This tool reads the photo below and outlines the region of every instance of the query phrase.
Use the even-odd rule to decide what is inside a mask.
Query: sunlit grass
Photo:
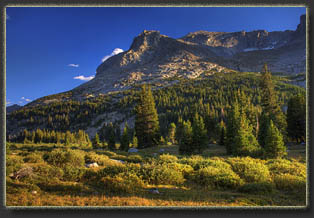
[[[130,206],[134,207],[157,206],[175,206],[179,207],[220,206],[305,206],[306,202],[305,193],[306,170],[305,157],[305,146],[297,145],[290,147],[287,160],[268,160],[237,158],[228,157],[223,146],[213,144],[200,156],[189,157],[178,155],[178,145],[166,145],[140,150],[137,154],[118,151],[83,149],[73,148],[78,154],[85,155],[85,162],[99,162],[100,167],[92,169],[81,167],[81,174],[51,165],[42,157],[56,149],[64,149],[63,146],[48,144],[37,145],[25,144],[14,144],[11,148],[11,153],[7,155],[12,160],[18,159],[22,161],[20,166],[10,165],[12,171],[17,170],[13,167],[33,167],[34,175],[19,179],[12,179],[7,174],[6,181],[6,206],[13,206]],[[246,174],[252,168],[242,171],[236,164],[240,163],[245,165],[247,161],[251,164],[260,163],[259,170],[264,172],[266,166],[269,171],[260,185],[257,183],[242,189],[242,186],[250,184]],[[154,176],[158,176],[158,172],[168,169],[170,174],[172,169],[184,175],[184,180],[176,176],[177,182],[168,183],[167,173],[155,180],[156,184],[149,182],[144,175],[148,175],[150,167],[156,170]],[[206,181],[213,185],[208,186],[198,182],[196,178],[212,173],[205,171],[211,169],[219,172],[220,178],[215,179],[213,184],[210,179]],[[144,183],[137,186],[136,190],[132,190],[132,183],[124,184],[123,178],[132,178],[133,182],[140,181]],[[236,183],[231,187],[227,185],[235,176],[239,176],[244,182]],[[100,174],[104,172],[114,175],[100,182],[106,175]],[[232,177],[222,175],[229,171],[236,174]],[[263,193],[264,182],[271,191]],[[151,193],[151,188],[158,188],[159,194]],[[113,161],[109,159],[124,160],[125,164]],[[72,172],[71,177],[63,175],[66,172]]]

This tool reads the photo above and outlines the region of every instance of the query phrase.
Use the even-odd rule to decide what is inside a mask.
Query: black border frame
[[[1,57],[0,67],[1,71],[0,76],[0,91],[1,95],[0,102],[0,140],[1,146],[0,155],[1,163],[4,163],[5,137],[6,114],[5,109],[6,76],[5,69],[5,7],[10,6],[41,6],[45,7],[58,6],[109,6],[144,6],[148,7],[155,6],[193,6],[253,6],[303,6],[307,7],[307,100],[307,129],[308,172],[310,172],[312,167],[312,160],[311,160],[313,149],[311,148],[313,143],[311,136],[313,129],[312,111],[313,93],[312,59],[313,45],[310,40],[313,38],[312,29],[313,21],[310,1],[302,0],[279,0],[275,1],[259,0],[255,1],[245,0],[213,0],[211,1],[201,0],[113,0],[34,0],[4,0],[0,2],[1,17],[0,28],[1,32],[0,39],[2,43],[0,49],[0,59]],[[313,175],[309,173],[308,184],[308,205],[306,209],[292,208],[265,208],[259,207],[245,208],[241,207],[237,208],[196,208],[164,208],[166,207],[154,208],[150,207],[130,208],[117,207],[100,209],[79,207],[75,208],[46,208],[40,207],[18,208],[5,209],[4,194],[4,188],[0,194],[1,209],[0,210],[0,217],[19,217],[23,216],[34,217],[40,217],[43,215],[47,215],[51,217],[56,215],[63,216],[101,216],[105,215],[114,216],[118,215],[127,216],[163,216],[167,215],[171,216],[175,215],[184,216],[206,216],[210,215],[215,216],[227,216],[232,215],[241,216],[278,216],[291,217],[297,215],[304,217],[313,217],[313,202],[311,182]],[[1,172],[4,176],[4,164],[1,164]],[[4,187],[4,180],[0,179],[0,186]]]

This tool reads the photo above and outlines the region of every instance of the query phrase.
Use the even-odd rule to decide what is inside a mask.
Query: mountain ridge
[[[305,71],[305,15],[300,16],[300,22],[295,31],[289,30],[268,32],[265,30],[257,30],[249,32],[242,31],[236,32],[216,32],[200,31],[189,33],[181,38],[175,39],[159,33],[161,32],[154,30],[151,31],[145,30],[134,39],[129,49],[117,55],[113,56],[98,66],[95,78],[73,89],[74,92],[86,94],[89,93],[96,94],[129,89],[135,84],[139,84],[147,82],[168,84],[166,79],[174,77],[196,78],[206,71],[229,72],[233,70],[259,72],[266,61],[273,72],[283,72],[287,74],[297,74]]]

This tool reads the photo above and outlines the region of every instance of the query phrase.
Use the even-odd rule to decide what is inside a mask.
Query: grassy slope
[[[80,181],[66,181],[56,180],[41,182],[31,179],[13,180],[7,176],[6,181],[6,205],[9,206],[305,206],[305,196],[297,192],[289,191],[276,190],[272,193],[257,194],[247,193],[243,193],[230,189],[225,190],[221,189],[208,189],[192,182],[186,182],[182,185],[151,185],[147,184],[135,194],[112,194],[101,188],[97,188]],[[41,155],[56,148],[51,145],[30,145],[16,144],[9,157],[26,157],[34,152]],[[160,148],[164,148],[166,152],[177,156],[177,146],[159,146],[161,147],[142,150],[138,153],[144,158],[153,156],[153,153],[158,153]],[[305,163],[305,146],[291,146],[289,153],[288,158],[296,158],[300,162]],[[204,152],[204,156],[210,157],[215,156],[220,156],[226,159],[224,147],[217,145],[212,145]],[[98,151],[98,153],[106,154],[113,159],[124,159],[128,157],[128,154],[121,152],[114,153],[106,151]],[[158,187],[161,194],[152,194],[147,190],[152,187]],[[43,160],[38,163],[24,163],[23,166],[30,166],[34,167],[37,165],[46,164]],[[83,152],[92,152],[92,150],[86,150]],[[32,193],[36,189],[36,194]]]

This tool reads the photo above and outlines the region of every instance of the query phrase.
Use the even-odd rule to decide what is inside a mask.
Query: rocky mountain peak
[[[295,74],[305,71],[305,39],[300,36],[305,36],[305,14],[300,19],[300,23],[295,31],[288,30],[284,31],[278,31],[256,30],[248,32],[243,30],[236,32],[214,32],[202,31],[192,32],[181,38],[175,39],[162,34],[158,31],[152,30],[145,30],[135,37],[129,49],[110,58],[101,64],[97,69],[96,77],[92,80],[74,89],[78,93],[83,94],[90,93],[94,94],[103,93],[128,89],[134,85],[148,82],[166,86],[170,84],[169,79],[177,77],[196,78],[205,72],[228,72],[230,69],[240,71],[252,71],[259,72],[266,61],[273,72],[281,72]]]
[[[300,23],[299,23],[295,32],[300,35],[300,34],[304,34],[305,36],[306,28],[306,15],[301,15],[300,18]]]
[[[130,49],[134,51],[142,50],[147,48],[148,47],[153,47],[158,46],[159,40],[160,42],[161,35],[159,31],[151,30],[152,31],[144,30],[143,32],[136,37],[135,37],[131,46]]]

